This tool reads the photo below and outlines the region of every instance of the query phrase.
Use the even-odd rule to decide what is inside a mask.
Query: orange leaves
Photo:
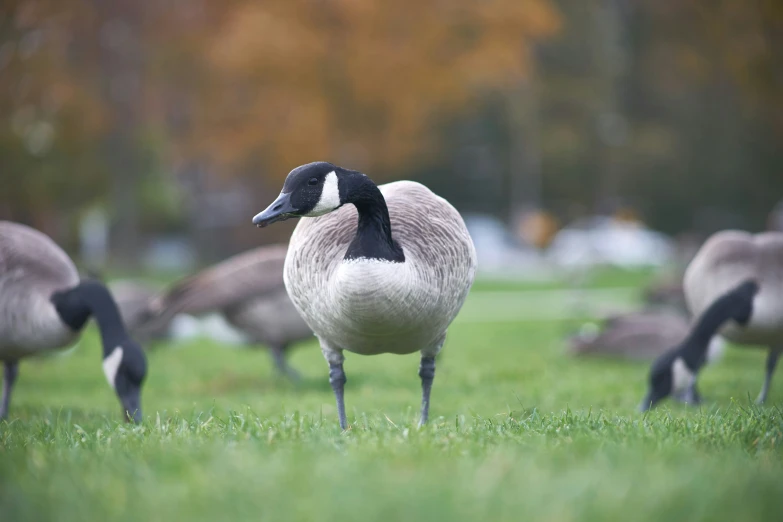
[[[214,28],[205,44],[210,99],[201,102],[199,129],[209,138],[198,142],[235,169],[260,154],[269,168],[280,177],[297,164],[315,159],[329,159],[362,168],[386,170],[413,160],[416,154],[430,153],[436,142],[429,135],[437,115],[465,108],[479,90],[502,89],[514,84],[529,68],[528,49],[535,39],[553,34],[559,27],[559,19],[547,0],[494,0],[482,2],[463,0],[422,2],[409,0],[394,3],[353,0],[294,0],[274,3],[241,2],[235,5],[222,24]]]

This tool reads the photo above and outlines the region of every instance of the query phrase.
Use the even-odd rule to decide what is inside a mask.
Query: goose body
[[[79,276],[75,266],[67,254],[47,236],[32,228],[12,222],[0,221],[0,360],[14,361],[43,352],[67,347],[75,341],[78,334],[62,322],[49,297],[56,292],[66,290],[79,284]]]
[[[294,304],[318,338],[330,369],[330,382],[335,393],[341,427],[346,428],[343,393],[345,379],[343,350],[364,355],[422,353],[419,373],[422,383],[421,423],[427,422],[430,392],[435,372],[435,357],[443,345],[448,327],[459,311],[471,287],[476,269],[476,251],[461,216],[449,203],[419,183],[403,181],[377,186],[364,174],[323,162],[316,162],[296,168],[287,177],[280,195],[268,208],[253,219],[254,224],[261,226],[292,217],[307,217],[298,223],[290,242],[285,264],[285,286]]]
[[[89,318],[94,316],[100,328],[104,351],[104,371],[109,382],[119,397],[125,413],[135,420],[140,419],[140,389],[146,374],[146,361],[140,347],[128,337],[114,301],[107,288],[98,282],[80,280],[74,264],[64,251],[45,234],[24,225],[0,220],[0,359],[4,364],[3,400],[0,404],[0,418],[7,416],[11,393],[18,374],[18,364],[21,359],[69,346],[76,340]]]
[[[362,355],[386,353],[405,354],[426,350],[437,353],[448,328],[467,297],[476,267],[474,246],[458,212],[447,202],[422,185],[411,181],[399,181],[378,187],[388,206],[393,234],[405,254],[405,263],[369,258],[343,259],[357,231],[358,215],[354,206],[347,205],[331,213],[312,219],[301,219],[292,235],[285,267],[285,285],[294,303],[318,336],[331,345]]]
[[[175,283],[159,295],[149,301],[144,310],[140,312],[134,328],[142,336],[149,336],[151,332],[160,332],[168,329],[176,316],[183,314],[198,316],[217,314],[248,344],[264,344],[269,347],[279,372],[293,376],[297,375],[285,362],[284,354],[293,343],[312,338],[313,333],[294,306],[286,292],[283,280],[283,271],[287,248],[284,244],[257,248],[231,257],[200,272]]]

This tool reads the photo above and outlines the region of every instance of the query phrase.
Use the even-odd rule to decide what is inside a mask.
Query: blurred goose
[[[569,340],[569,349],[572,354],[580,356],[600,355],[635,360],[653,360],[669,350],[686,338],[690,329],[689,322],[685,317],[671,313],[659,312],[633,312],[606,318],[600,328],[592,323],[585,325],[580,332]],[[712,360],[720,354],[723,346],[723,340],[717,336],[710,341],[707,359]]]
[[[672,394],[684,402],[697,404],[701,402],[696,386],[696,375],[705,364],[708,345],[722,326],[732,320],[742,326],[747,326],[752,312],[753,300],[759,288],[755,281],[747,280],[718,298],[700,315],[686,338],[672,349],[658,358],[653,364],[650,372],[648,393],[640,405],[640,411],[645,411]]]
[[[330,369],[330,383],[335,394],[341,429],[347,429],[344,401],[345,372],[343,350],[364,355],[421,353],[419,372],[422,384],[421,424],[427,423],[431,390],[435,372],[435,357],[442,348],[448,327],[459,311],[471,287],[476,269],[476,251],[462,218],[454,207],[422,185],[411,181],[399,181],[378,187],[364,174],[323,162],[302,165],[289,173],[278,198],[265,210],[254,217],[253,223],[260,227],[294,217],[310,217],[299,222],[292,236],[285,263],[285,285],[295,305],[317,336]]]
[[[707,335],[720,331],[722,336],[735,343],[762,346],[768,349],[765,379],[757,403],[766,402],[774,372],[783,347],[783,233],[773,232],[754,234],[737,231],[722,231],[708,239],[687,268],[684,279],[684,288],[688,306],[694,315],[700,318],[695,324],[685,344],[655,363],[651,372],[650,392],[642,405],[643,408],[650,407],[668,394],[672,388],[687,386],[694,390],[697,373],[701,368]]]
[[[140,316],[136,329],[142,336],[168,328],[174,318],[183,314],[198,316],[218,313],[228,324],[227,331],[233,330],[248,344],[266,344],[270,349],[275,365],[280,373],[296,378],[296,372],[288,366],[284,354],[292,344],[312,337],[313,333],[302,318],[286,293],[283,280],[283,270],[286,252],[286,245],[274,245],[254,249],[232,257],[183,280],[173,285],[150,302]]]
[[[13,387],[17,377],[19,361],[23,358],[66,347],[75,341],[90,317],[94,317],[99,327],[103,348],[103,369],[109,384],[113,387],[121,402],[125,419],[141,420],[140,390],[146,375],[146,359],[139,345],[128,336],[115,302],[107,288],[97,281],[80,281],[76,268],[70,258],[45,234],[24,225],[0,220],[0,358],[4,363],[4,382],[0,418],[7,417]]]

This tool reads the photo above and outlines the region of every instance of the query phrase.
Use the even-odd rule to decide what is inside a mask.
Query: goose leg
[[[421,426],[427,423],[429,410],[431,389],[435,374],[435,356],[422,356],[419,369],[419,375],[421,379],[422,387],[422,394],[421,415],[419,425]]]
[[[297,371],[292,368],[287,362],[285,356],[287,345],[274,344],[270,346],[272,358],[276,368],[279,374],[287,376],[294,381],[300,380],[300,377]]]
[[[342,349],[333,348],[326,343],[323,339],[319,339],[321,344],[322,353],[329,364],[330,370],[329,374],[330,384],[333,390],[336,401],[340,426],[344,431],[348,426],[345,412],[344,395],[344,388],[347,378],[343,369],[344,358]]]
[[[330,363],[330,383],[335,395],[340,426],[343,430],[347,429],[347,421],[345,412],[344,395],[344,386],[347,381],[347,378],[344,372],[342,363],[336,364]]]
[[[18,361],[9,362],[7,361],[4,366],[4,371],[3,392],[2,401],[0,404],[0,419],[4,419],[7,417],[8,413],[12,389],[18,375]]]
[[[766,372],[764,384],[756,402],[760,404],[764,403],[767,398],[771,383],[772,377],[775,371],[779,357],[783,351],[783,347],[770,348],[766,363]]]

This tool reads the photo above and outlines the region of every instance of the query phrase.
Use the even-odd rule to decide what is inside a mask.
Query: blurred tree
[[[223,165],[240,169],[263,167],[279,179],[293,167],[309,160],[328,159],[370,171],[378,177],[424,156],[427,162],[446,151],[438,147],[438,136],[433,131],[433,121],[445,113],[461,110],[481,92],[513,88],[530,71],[530,40],[553,34],[558,29],[558,16],[547,0],[508,0],[433,2],[407,1],[391,3],[350,0],[301,0],[285,2],[238,2],[203,47],[209,64],[203,102],[194,106],[194,125],[198,150],[208,150]]]
[[[0,213],[2,217],[24,221],[57,236],[71,216],[67,212],[105,192],[106,181],[101,172],[95,153],[94,142],[106,128],[106,114],[93,85],[84,81],[83,71],[73,65],[83,61],[74,58],[81,52],[75,41],[94,27],[89,9],[83,3],[33,2],[4,2],[0,12],[0,155],[2,162],[0,169]]]
[[[771,206],[783,191],[783,151],[780,147],[783,115],[781,39],[783,35],[783,3],[773,0],[752,0],[748,2],[692,0],[556,0],[566,26],[557,39],[540,45],[536,88],[541,96],[543,199],[561,215],[570,217],[587,212],[606,212],[619,205],[632,204],[655,227],[674,233],[693,227],[706,232],[725,227],[762,228]]]

